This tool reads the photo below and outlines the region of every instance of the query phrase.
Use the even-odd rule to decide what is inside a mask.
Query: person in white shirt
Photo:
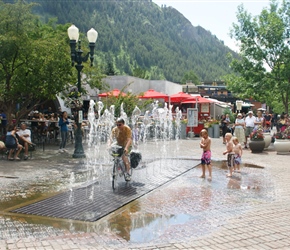
[[[247,140],[250,135],[252,132],[255,126],[256,117],[252,115],[254,114],[252,113],[254,112],[250,111],[249,110],[248,115],[245,119],[245,128],[246,126],[245,135],[245,140],[244,145],[245,143],[245,149],[249,148],[247,146]]]
[[[17,131],[17,135],[19,136],[19,142],[24,148],[24,160],[27,160],[28,158],[28,150],[30,145],[33,146],[35,146],[35,144],[31,142],[31,132],[27,127],[25,123],[21,123],[20,128],[21,129]]]

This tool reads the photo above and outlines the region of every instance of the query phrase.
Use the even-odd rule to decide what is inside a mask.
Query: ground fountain
[[[120,117],[124,119],[126,124],[132,128],[134,139],[133,150],[138,150],[138,147],[141,143],[145,151],[149,150],[152,144],[159,149],[158,152],[152,152],[148,160],[151,162],[159,160],[157,161],[159,162],[149,173],[146,168],[146,178],[149,178],[156,170],[160,173],[165,170],[168,170],[168,163],[166,159],[173,156],[176,157],[173,152],[168,152],[168,142],[171,140],[176,140],[176,146],[178,149],[178,141],[180,137],[180,128],[181,112],[177,107],[176,112],[176,117],[173,117],[171,104],[168,109],[166,102],[163,108],[161,108],[159,102],[155,101],[149,110],[146,110],[143,117],[141,117],[141,111],[136,105],[130,117],[127,116],[122,103],[120,107]],[[115,105],[111,105],[108,110],[101,101],[96,103],[91,99],[88,114],[89,126],[88,145],[86,163],[83,170],[86,176],[86,183],[99,182],[101,187],[102,182],[109,176],[111,178],[111,169],[112,163],[111,158],[108,152],[108,142],[111,131],[115,124]],[[134,175],[138,175],[140,171],[135,171]],[[146,161],[141,164],[146,167]]]

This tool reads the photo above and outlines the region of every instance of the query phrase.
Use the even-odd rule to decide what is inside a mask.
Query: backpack
[[[132,168],[136,168],[139,164],[142,158],[142,157],[141,153],[137,152],[134,152],[134,151],[130,153],[130,160],[131,166]]]

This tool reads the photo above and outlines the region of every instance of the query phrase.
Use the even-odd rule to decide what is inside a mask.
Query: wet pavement
[[[126,183],[122,175],[119,179],[118,187],[112,191],[111,177],[111,169],[107,168],[102,181],[96,180],[92,183],[89,180],[88,184],[84,183],[81,187],[72,188],[68,191],[59,194],[23,207],[12,210],[13,213],[27,214],[59,218],[93,222],[107,215],[125,205],[160,187],[198,165],[198,161],[179,159],[158,159],[150,162],[140,168],[133,170],[132,181]],[[150,172],[150,179],[144,177],[144,172]]]
[[[289,165],[290,155],[277,155],[272,146],[261,154],[253,154],[248,150],[244,150],[242,172],[234,174],[233,178],[226,178],[225,157],[222,153],[225,147],[220,139],[213,139],[212,152],[213,160],[213,178],[212,182],[199,178],[202,170],[197,165],[200,157],[199,138],[177,141],[153,141],[139,145],[143,156],[143,163],[134,173],[132,182],[127,188],[133,187],[142,190],[143,185],[134,187],[134,183],[142,183],[150,186],[151,177],[166,176],[170,179],[153,188],[133,201],[123,203],[122,207],[105,216],[95,222],[91,222],[14,213],[12,211],[63,193],[68,193],[84,184],[95,185],[93,194],[91,188],[84,188],[92,203],[98,203],[96,199],[97,195],[112,193],[109,180],[111,166],[105,162],[106,147],[92,151],[104,156],[104,162],[101,166],[94,164],[94,159],[72,159],[73,145],[69,145],[69,154],[57,154],[57,146],[46,146],[45,151],[39,150],[33,153],[33,159],[28,161],[12,162],[0,159],[0,249],[290,249],[289,181],[290,176]],[[169,170],[180,167],[187,166],[185,170],[173,177]],[[127,187],[120,183],[120,189]],[[87,166],[93,166],[91,171]],[[72,202],[67,195],[68,202]]]

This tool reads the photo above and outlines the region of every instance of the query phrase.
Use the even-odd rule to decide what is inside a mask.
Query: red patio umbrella
[[[120,95],[122,96],[126,96],[127,95],[123,92],[122,92],[118,89],[113,89],[113,90],[108,92],[102,93],[97,96],[102,97],[108,97],[112,96],[117,97]]]
[[[168,95],[164,94],[160,92],[158,92],[152,89],[147,90],[146,93],[145,91],[143,95],[139,95],[139,98],[144,99],[159,99],[163,98],[164,99],[168,98]]]
[[[170,97],[170,102],[175,103],[173,102],[177,102],[179,103],[189,98],[191,98],[193,97],[189,94],[183,92],[179,92],[179,93],[171,95],[167,100],[168,102]]]
[[[200,96],[196,96],[196,97],[191,96],[191,98],[189,98],[181,102],[182,104],[193,103],[213,103],[214,101],[208,99]]]

